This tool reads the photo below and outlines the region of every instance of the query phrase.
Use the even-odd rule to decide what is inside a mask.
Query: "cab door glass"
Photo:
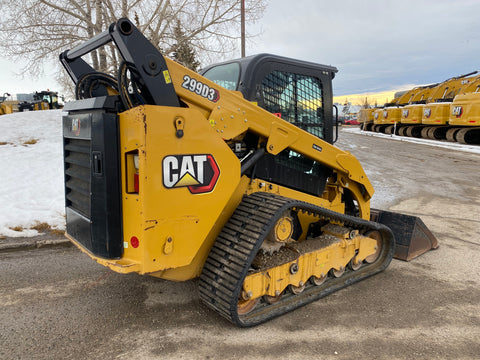
[[[323,88],[320,79],[312,76],[276,70],[269,73],[262,81],[262,91],[264,108],[268,111],[276,115],[302,129],[320,138],[324,139],[325,133],[325,126],[323,102]]]
[[[229,90],[237,90],[240,73],[240,65],[234,62],[213,67],[205,72],[203,76],[221,86]]]

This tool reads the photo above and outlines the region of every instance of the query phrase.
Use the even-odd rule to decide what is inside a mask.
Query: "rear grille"
[[[72,208],[88,218],[91,216],[90,209],[91,188],[90,177],[90,161],[91,141],[82,139],[64,138],[65,142],[65,175],[66,197],[66,206]]]
[[[118,138],[119,138],[117,110],[111,105],[117,103],[118,96],[87,99],[67,103],[64,110],[68,111],[68,115],[63,116],[63,132],[65,185],[66,225],[67,234],[79,244],[96,256],[111,259],[120,257],[123,252],[122,215],[121,201],[120,168]]]

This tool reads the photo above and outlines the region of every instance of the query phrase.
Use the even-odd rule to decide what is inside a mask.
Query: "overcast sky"
[[[45,66],[44,73],[40,75],[38,79],[35,79],[28,75],[21,76],[22,72],[21,71],[24,64],[17,62],[10,61],[4,57],[0,57],[0,96],[2,96],[5,92],[13,94],[24,93],[30,93],[49,89],[53,91],[60,91],[59,86],[54,78],[55,70],[54,70]]]
[[[448,78],[480,69],[480,0],[337,0],[271,0],[262,21],[258,24],[263,31],[263,35],[248,43],[247,55],[262,52],[267,52],[335,66],[340,69],[334,81],[334,94],[339,95],[396,89],[414,84],[419,85],[439,82]]]
[[[261,31],[261,35],[247,42],[247,55],[265,52],[336,66],[340,71],[334,80],[334,94],[339,95],[390,90],[438,82],[448,78],[480,69],[480,61],[476,59],[480,54],[480,0],[334,0],[271,0],[261,21],[246,30],[251,33]],[[9,62],[0,56],[0,93],[7,91],[15,93],[46,89],[57,89],[58,85],[48,76],[53,71],[45,68],[45,76],[36,82],[27,77],[23,80],[12,75],[21,71],[21,64]]]

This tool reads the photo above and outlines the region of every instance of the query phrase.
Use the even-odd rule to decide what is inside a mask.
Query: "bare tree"
[[[3,54],[16,59],[20,58],[28,62],[24,71],[34,76],[42,71],[42,66],[49,60],[57,61],[59,53],[89,39],[105,30],[112,23],[122,17],[129,17],[135,24],[156,47],[163,50],[164,54],[171,54],[176,43],[175,28],[180,21],[185,40],[193,47],[200,59],[211,59],[212,54],[220,58],[238,48],[238,43],[240,36],[240,0],[24,0],[20,2],[8,0],[0,0],[2,15],[0,22],[0,44]],[[116,65],[117,57],[113,48],[108,46],[91,53],[90,61],[93,67],[101,71],[107,71]],[[263,14],[267,0],[246,0],[246,19],[250,23],[260,19]]]
[[[342,113],[346,114],[350,113],[350,110],[351,104],[346,97],[344,104],[343,103]]]

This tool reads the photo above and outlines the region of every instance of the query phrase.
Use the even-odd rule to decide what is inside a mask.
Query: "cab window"
[[[323,91],[322,83],[318,78],[311,76],[281,71],[272,71],[262,80],[262,88],[264,108],[285,120],[310,133],[320,138],[324,138],[325,131],[324,126]]]
[[[239,64],[234,62],[235,63],[230,63],[216,66],[206,71],[203,76],[221,86],[229,90],[235,90],[237,89],[240,72],[240,68]]]

